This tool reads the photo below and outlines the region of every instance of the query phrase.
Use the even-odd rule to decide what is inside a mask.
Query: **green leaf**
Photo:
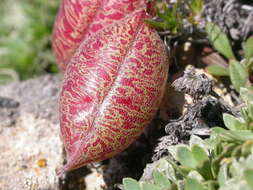
[[[166,6],[164,4],[163,9],[163,11],[159,11],[161,10],[157,9],[157,16],[163,20],[158,22],[157,21],[151,20],[146,20],[145,22],[157,28],[163,29],[164,30],[168,30],[172,33],[176,33],[178,28],[180,24],[177,17],[178,14],[177,9],[177,3],[175,3],[172,9],[170,9]]]
[[[228,173],[228,169],[227,164],[223,164],[220,168],[218,175],[218,181],[221,186],[225,185],[225,183],[229,178]]]
[[[164,31],[167,27],[166,23],[165,22],[161,22],[150,20],[145,20],[145,23],[149,24],[154,27],[158,29],[163,29]]]
[[[253,169],[253,153],[252,155],[253,151],[253,147],[251,150],[251,154],[247,157],[245,164],[248,170],[249,169]]]
[[[131,178],[124,178],[123,181],[123,185],[125,189],[126,190],[141,190],[140,186],[138,182],[138,181],[135,180]]]
[[[194,168],[197,166],[197,163],[193,156],[191,152],[188,148],[184,147],[178,147],[177,150],[177,160],[183,165],[187,167]]]
[[[197,171],[195,170],[193,170],[189,172],[187,176],[188,178],[192,178],[198,180],[199,181],[203,181],[204,179],[202,175]]]
[[[234,53],[233,52],[229,41],[225,33],[222,32],[218,26],[212,23],[207,23],[206,26],[206,31],[208,35],[208,37],[210,41],[213,45],[216,50],[229,59],[235,59]]]
[[[212,130],[211,137],[212,138],[213,138],[212,142],[213,141],[217,142],[212,146],[213,148],[212,147],[213,153],[214,155],[218,155],[223,151],[223,147],[221,143],[222,141],[222,140],[218,134],[214,134],[217,132],[213,131]],[[214,136],[216,137],[213,137]]]
[[[222,128],[217,127],[213,127],[215,128],[212,128],[212,132],[217,134],[218,135],[222,138],[222,141],[224,141],[236,143],[240,143],[244,141],[251,140],[253,140],[253,132],[249,130],[238,130],[236,131],[226,130]]]
[[[209,160],[208,156],[204,149],[197,145],[193,145],[191,149],[192,154],[195,160],[197,161],[198,165],[201,165],[204,161]]]
[[[169,189],[171,185],[170,181],[167,179],[167,177],[158,171],[156,170],[153,171],[153,176],[155,184],[156,184],[162,189]]]
[[[248,169],[244,171],[244,175],[247,182],[249,186],[253,189],[253,169]]]
[[[248,88],[241,87],[240,90],[240,96],[245,103],[249,102],[253,102],[253,92],[247,89]]]
[[[205,161],[201,163],[203,164],[199,164],[198,168],[197,166],[197,171],[207,180],[212,180],[214,178],[213,175],[212,169],[211,166],[211,162],[208,160]]]
[[[229,69],[221,66],[215,65],[211,65],[207,67],[207,71],[211,74],[215,76],[229,76]]]
[[[160,9],[157,9],[157,15],[158,17],[164,19],[162,20],[168,21],[174,18],[172,17],[174,16],[172,11],[165,5],[163,5],[162,10],[163,10],[161,13]]]
[[[240,111],[244,121],[246,122],[244,123],[249,123],[251,120],[251,118],[248,110],[247,107],[242,107]],[[252,109],[251,111],[252,111],[253,111]],[[250,113],[253,113],[253,112],[252,112]],[[252,105],[253,107],[253,104]]]
[[[142,184],[142,190],[161,190],[159,187],[153,184],[148,183],[144,182]]]
[[[216,181],[208,181],[207,184],[208,187],[207,190],[217,190],[218,189],[218,185]]]
[[[253,121],[253,101],[251,102],[247,102],[247,104],[248,116],[247,114],[248,118],[247,116],[248,121],[251,120],[249,121]],[[253,128],[249,128],[247,129],[251,129]],[[251,127],[250,125],[249,127]]]
[[[214,177],[217,177],[220,167],[220,157],[216,157],[216,158],[212,160],[211,166],[211,170]]]
[[[251,151],[253,146],[253,141],[251,140],[247,141],[243,144],[241,151],[243,156],[245,156],[245,157],[249,155],[250,153],[251,155]]]
[[[238,92],[240,91],[240,87],[245,87],[247,79],[248,79],[248,74],[247,70],[243,65],[238,62],[233,60],[234,61],[230,61],[229,67],[230,77],[232,83],[234,87],[237,91]]]
[[[205,189],[204,185],[203,185],[195,179],[189,178],[186,180],[185,189],[186,190],[205,190]]]
[[[191,8],[194,13],[197,14],[201,12],[203,5],[203,4],[202,0],[191,0]]]
[[[172,156],[174,159],[178,161],[177,152],[179,147],[183,147],[188,148],[189,146],[184,144],[181,144],[177,145],[168,146],[168,148],[167,148],[169,152]]]
[[[244,51],[244,55],[247,61],[248,60],[252,57],[253,57],[253,37],[249,37],[245,43],[243,47]]]
[[[230,134],[234,136],[237,140],[245,141],[249,140],[253,140],[253,132],[249,130],[239,130],[235,131],[229,131]]]
[[[234,131],[238,130],[242,130],[247,128],[246,124],[241,122],[240,120],[229,114],[225,113],[224,115],[223,113],[223,118],[225,126],[229,129]]]
[[[231,157],[236,157],[234,158],[240,157],[242,153],[241,154],[242,149],[242,145],[239,145],[236,147],[235,148],[232,152]]]
[[[222,141],[232,142],[236,140],[237,140],[241,141],[239,137],[231,133],[232,132],[219,127],[215,127],[211,129],[212,131],[212,133],[214,133],[221,137]]]
[[[187,176],[193,169],[189,167],[180,165],[181,166],[179,166],[176,168],[175,168],[178,172],[179,173],[183,176]]]
[[[177,181],[176,180],[175,167],[176,169],[177,165],[171,161],[170,160],[166,160],[166,158],[161,158],[159,161],[155,162],[155,168],[164,174],[167,178],[173,182]]]
[[[198,145],[200,147],[208,154],[208,153],[210,146],[211,143],[209,141],[207,144],[206,140],[204,140],[198,136],[194,135],[191,135],[189,143],[190,148],[191,148],[195,145]]]

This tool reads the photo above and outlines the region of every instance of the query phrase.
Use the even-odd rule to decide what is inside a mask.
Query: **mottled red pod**
[[[144,22],[148,17],[144,9],[132,12],[118,22],[103,29],[83,41],[66,69],[64,81],[60,97],[60,117],[61,131],[67,153],[67,163],[59,173],[62,173],[83,166],[89,163],[106,159],[120,152],[129,146],[142,133],[144,128],[150,123],[159,106],[162,97],[166,82],[168,69],[168,62],[166,50],[157,32],[146,24]]]
[[[89,37],[89,35],[99,31],[111,24],[118,22],[124,17],[130,13],[138,9],[143,9],[145,6],[147,0],[62,0],[59,12],[56,19],[53,32],[53,38],[52,42],[53,48],[59,67],[64,71],[68,62],[69,62],[78,47],[83,40]]]

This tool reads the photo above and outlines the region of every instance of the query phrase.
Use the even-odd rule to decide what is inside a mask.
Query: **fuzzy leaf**
[[[220,167],[219,162],[219,158],[218,160],[217,158],[213,160],[211,164],[211,169],[212,173],[214,176],[215,177],[219,176],[218,175],[219,169]]]
[[[240,90],[240,96],[245,103],[249,102],[253,102],[253,92],[247,89],[248,88],[241,87]]]
[[[178,147],[177,150],[177,160],[183,165],[187,167],[194,168],[197,166],[197,163],[193,156],[191,152],[188,148],[184,147]]]
[[[125,189],[126,190],[141,190],[139,183],[139,182],[131,178],[124,178],[123,181],[123,185]]]
[[[252,102],[248,102],[247,104],[248,112],[248,117],[251,119],[248,119],[252,121],[253,119],[253,100]],[[252,126],[250,125],[248,126],[251,128],[247,128],[251,130],[252,130]]]
[[[248,75],[247,70],[243,65],[236,61],[230,61],[229,67],[230,77],[232,83],[234,87],[237,91],[238,92],[240,91],[240,87],[245,87],[247,79],[248,79]]]
[[[171,185],[170,181],[168,180],[166,176],[163,175],[163,174],[156,170],[153,171],[153,176],[155,184],[156,184],[162,189],[169,189]]]
[[[243,119],[246,123],[248,123],[252,120],[249,118],[251,118],[249,113],[250,111],[249,111],[247,107],[242,107],[240,111]],[[252,111],[253,111],[253,110],[250,110]],[[253,112],[252,112],[250,113],[253,113]],[[250,115],[252,116],[252,114]],[[252,105],[253,107],[253,104]],[[248,129],[248,126],[247,127]]]
[[[217,181],[208,181],[207,183],[208,187],[207,190],[217,190],[217,186],[218,186],[216,182]]]
[[[189,167],[180,165],[181,166],[179,166],[176,168],[178,172],[179,173],[183,176],[185,176],[186,177],[193,169]]]
[[[225,185],[225,182],[229,179],[228,172],[227,164],[225,164],[221,166],[218,174],[218,181],[221,186]]]
[[[221,137],[222,140],[225,141],[232,141],[239,140],[241,139],[237,136],[231,133],[232,132],[219,127],[214,127],[213,129],[212,127],[212,132],[216,134]]]
[[[215,76],[229,76],[229,69],[227,68],[216,65],[211,65],[207,67],[207,71],[211,74]]]
[[[238,145],[237,148],[236,146],[232,152],[231,157],[235,157],[236,158],[241,156],[242,146],[243,145]]]
[[[253,189],[253,169],[248,169],[244,171],[244,175],[247,182],[249,186]]]
[[[163,158],[161,159],[157,162],[156,161],[156,165],[155,168],[160,172],[164,173],[167,178],[174,182],[176,181],[176,177],[174,163],[166,160],[166,159]]]
[[[195,179],[189,178],[186,180],[185,189],[186,190],[205,190],[205,189],[204,185],[203,185]]]
[[[235,59],[234,53],[233,52],[229,41],[225,33],[222,32],[218,26],[212,23],[207,23],[206,26],[206,31],[208,35],[208,37],[210,41],[213,45],[215,49],[229,59]]]
[[[187,176],[189,178],[193,178],[199,181],[200,181],[204,180],[203,176],[198,172],[195,170],[194,170],[190,172],[189,173]]]
[[[202,139],[198,136],[194,135],[191,135],[189,143],[191,149],[194,145],[198,145],[200,147],[208,154],[208,150],[210,146],[210,143],[206,143],[206,141]]]
[[[247,129],[246,128],[246,124],[241,122],[240,120],[233,116],[229,114],[225,113],[224,115],[223,113],[223,118],[225,126],[229,129],[234,131],[239,130]]]
[[[204,150],[200,146],[196,145],[194,145],[191,149],[192,154],[195,160],[197,161],[198,165],[202,164],[204,161],[209,160],[208,156]]]
[[[253,147],[252,146],[251,153],[247,158],[245,164],[245,165],[247,168],[248,169],[253,169],[253,153],[252,155],[253,151]]]
[[[243,47],[244,51],[244,55],[247,61],[248,60],[253,56],[253,37],[249,37],[245,43]]]
[[[162,190],[159,188],[160,187],[153,184],[151,184],[144,182],[142,184],[142,190]]]
[[[179,147],[183,147],[187,148],[188,146],[184,144],[180,144],[178,145],[173,145],[168,147],[168,150],[170,154],[171,154],[174,159],[178,161],[177,158],[177,152]]]
[[[211,180],[213,179],[213,175],[211,166],[211,162],[208,160],[205,161],[198,165],[200,166],[197,167],[197,171],[207,180]]]
[[[250,141],[246,141],[242,146],[242,147],[241,151],[243,156],[249,156],[247,155],[251,154],[251,150],[253,146],[253,142],[251,139]]]
[[[238,130],[236,131],[229,131],[229,133],[235,137],[237,139],[242,141],[253,140],[253,132],[249,130]]]
[[[215,128],[212,128],[212,132],[215,133],[221,137],[223,141],[227,141],[229,142],[233,141],[234,143],[239,142],[250,140],[253,140],[253,132],[249,130],[239,130],[235,131],[227,130],[217,127],[213,127]]]

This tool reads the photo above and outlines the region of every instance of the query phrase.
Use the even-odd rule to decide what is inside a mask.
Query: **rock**
[[[53,76],[48,75],[34,79],[21,82],[12,83],[4,86],[0,86],[0,98],[0,109],[1,109],[3,105],[7,104],[2,101],[4,98],[6,103],[8,98],[9,104],[13,104],[15,105],[14,101],[15,102],[20,103],[19,110],[20,113],[30,113],[36,117],[36,118],[49,120],[54,123],[58,123],[58,107],[57,109],[58,103],[58,94],[60,87],[61,76]],[[11,99],[13,102],[11,103]]]
[[[232,40],[241,42],[241,41],[245,40],[250,36],[253,34],[253,27],[252,23],[253,13],[253,3],[252,1],[240,0],[214,0],[210,1],[208,0],[204,0],[203,18],[208,22],[213,22],[217,24],[223,31],[223,32],[227,33]]]
[[[60,139],[57,106],[58,92],[59,92],[61,77],[57,76],[50,76],[49,75],[26,81],[13,83],[5,86],[0,86],[0,149],[1,154],[0,159],[0,189],[7,190],[19,190],[24,189],[35,190],[39,189],[56,190],[60,189],[60,179],[56,176],[55,169],[61,165],[64,159],[63,152],[63,145]]]

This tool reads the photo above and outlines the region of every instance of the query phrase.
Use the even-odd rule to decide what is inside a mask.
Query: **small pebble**
[[[37,161],[37,165],[41,168],[43,168],[47,167],[47,160],[45,159],[41,159]]]

